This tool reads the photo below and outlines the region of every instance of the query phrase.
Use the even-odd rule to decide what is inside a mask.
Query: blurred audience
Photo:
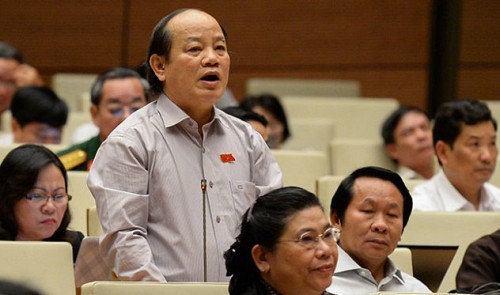
[[[99,147],[112,131],[117,126],[127,118],[131,114],[140,108],[147,104],[148,98],[149,84],[135,71],[131,69],[121,67],[117,67],[110,70],[98,77],[91,88],[91,102],[90,111],[93,122],[99,129],[98,134],[83,142],[72,146],[67,149],[57,153],[67,170],[76,170],[85,171],[89,170]]]
[[[286,115],[284,109],[279,100],[276,96],[269,94],[261,94],[263,95],[248,96],[244,98],[240,105],[244,109],[255,112],[265,117],[269,124],[270,131],[268,143],[269,147],[273,149],[279,149],[281,146],[291,135],[288,124]]]
[[[17,88],[24,86],[43,86],[43,81],[35,68],[25,63],[23,55],[20,50],[15,47],[14,46],[4,42],[0,42],[0,117],[5,111],[9,110],[12,98]],[[0,131],[6,128],[0,125]]]
[[[339,241],[339,261],[333,277],[333,283],[327,290],[334,294],[342,294],[363,295],[384,291],[432,293],[422,282],[408,274],[400,271],[388,256],[395,250],[412,212],[412,198],[401,177],[396,173],[386,169],[377,167],[363,167],[354,171],[342,181],[331,200],[330,213],[331,223],[340,229],[341,233]]]
[[[428,116],[425,112],[418,108],[413,106],[401,106],[388,117],[383,124],[381,132],[385,147],[386,152],[397,166],[397,172],[405,179],[430,179],[434,174],[434,151],[432,139],[432,131],[430,121]]]
[[[59,159],[54,153],[40,145],[26,144],[18,147],[9,152],[0,165],[0,224],[0,240],[37,241],[67,241],[73,246],[73,257],[75,261],[83,237],[82,233],[69,230],[68,226],[71,220],[71,215],[68,203],[72,198],[67,192],[68,179],[66,171]]]
[[[328,294],[325,290],[331,283],[338,256],[337,248],[338,230],[330,225],[317,197],[304,189],[296,187],[283,187],[258,198],[253,205],[243,215],[240,232],[235,242],[224,254],[228,276],[232,275],[229,286],[229,294],[233,295],[246,294],[290,294],[313,295]]]
[[[498,152],[496,142],[497,123],[486,104],[476,100],[465,99],[447,102],[440,107],[436,115],[433,130],[433,139],[435,151],[441,168],[440,172],[429,180],[415,187],[412,193],[415,210],[424,211],[500,211],[500,189],[488,183],[495,170]]]
[[[0,143],[8,144],[13,143],[29,143],[52,144],[60,144],[62,135],[63,128],[67,121],[68,115],[68,108],[65,102],[60,98],[48,87],[29,86],[19,88],[15,93],[10,106],[10,110],[12,115],[11,122],[12,133],[0,136]]]
[[[240,119],[250,124],[263,138],[267,142],[269,139],[269,135],[270,131],[269,129],[267,120],[263,116],[256,113],[252,111],[245,110],[237,106],[227,107],[221,110],[227,113]]]

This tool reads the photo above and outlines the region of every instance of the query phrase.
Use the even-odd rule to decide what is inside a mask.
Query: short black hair
[[[442,141],[449,145],[452,149],[455,141],[461,133],[463,125],[475,125],[479,123],[491,121],[496,132],[497,128],[497,123],[486,103],[472,99],[461,99],[452,101],[442,104],[437,113],[435,118],[433,130],[433,142],[435,146],[438,141]]]
[[[401,177],[396,173],[390,170],[384,168],[372,166],[368,166],[357,169],[344,179],[340,184],[332,198],[329,212],[337,214],[341,222],[344,220],[345,213],[354,195],[354,185],[357,178],[364,177],[370,177],[390,181],[401,192],[403,199],[403,228],[405,227],[410,217],[413,206],[412,198]]]
[[[63,127],[66,124],[68,116],[68,108],[66,104],[54,91],[47,87],[30,86],[28,87],[20,87],[15,93],[12,100],[10,109],[13,117],[19,124],[21,127],[32,122],[41,122],[57,128]]]
[[[91,103],[96,106],[98,106],[101,100],[103,92],[104,83],[109,80],[117,79],[136,78],[140,81],[144,91],[144,95],[147,101],[149,101],[149,83],[136,71],[132,69],[123,67],[116,67],[109,70],[98,76],[98,77],[94,82],[91,88]]]
[[[402,118],[408,113],[413,112],[419,113],[425,115],[429,119],[429,115],[424,111],[416,106],[406,105],[402,105],[387,117],[382,126],[381,131],[381,135],[383,139],[385,145],[395,143],[395,139],[394,132]]]
[[[285,142],[291,135],[290,129],[288,125],[287,117],[283,107],[278,97],[272,94],[266,93],[258,95],[250,95],[245,97],[240,104],[240,107],[246,110],[252,110],[255,106],[259,106],[265,109],[274,115],[278,121],[282,123],[284,127],[283,134],[283,142]]]
[[[232,107],[227,107],[221,110],[228,114],[240,119],[246,122],[251,121],[255,121],[260,122],[263,126],[267,126],[268,122],[265,118],[265,117],[252,111],[246,110],[240,107],[236,106],[230,106]]]
[[[9,59],[13,59],[17,61],[21,64],[25,63],[24,57],[22,53],[19,49],[12,45],[5,42],[0,42],[0,58]]]

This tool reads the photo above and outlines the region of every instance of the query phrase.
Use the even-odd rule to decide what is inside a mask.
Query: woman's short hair
[[[250,284],[257,279],[260,275],[251,255],[251,250],[253,246],[258,244],[268,251],[273,252],[289,221],[298,212],[307,208],[316,206],[322,208],[319,199],[312,193],[304,189],[297,187],[284,187],[272,191],[258,198],[253,205],[243,215],[240,233],[236,239],[236,241],[224,255],[226,262],[227,276],[232,275],[230,286],[229,294],[240,294]]]
[[[14,213],[14,205],[26,196],[36,183],[40,172],[43,168],[50,164],[54,164],[61,172],[64,178],[65,185],[67,193],[67,174],[63,165],[57,156],[51,151],[42,145],[30,144],[24,144],[14,149],[8,153],[0,165],[0,195],[0,240],[15,240],[18,233],[18,225]],[[63,217],[61,224],[52,237],[46,240],[57,240],[62,241],[67,240],[66,234],[67,228],[71,220],[71,216],[69,206]]]

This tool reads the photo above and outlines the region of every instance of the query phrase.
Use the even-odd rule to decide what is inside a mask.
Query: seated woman
[[[67,192],[67,174],[63,165],[55,154],[43,146],[31,144],[26,144],[13,149],[4,159],[0,166],[0,225],[0,240],[37,241],[67,241],[73,246],[73,260],[75,261],[83,236],[81,232],[70,231],[67,228],[71,220],[71,215],[68,206],[71,197]]]
[[[271,149],[279,149],[281,146],[291,135],[285,111],[277,96],[270,94],[262,94],[255,96],[248,96],[244,98],[240,104],[240,107],[246,110],[254,112],[263,116],[268,122],[270,130],[268,144]]]
[[[317,197],[304,189],[296,187],[285,187],[272,191],[257,199],[253,206],[244,213],[241,227],[241,231],[234,244],[225,253],[227,276],[232,275],[229,286],[229,294],[233,295],[238,294],[288,294],[315,295],[326,294],[325,289],[330,285],[338,256],[336,243],[339,236],[339,230],[332,227],[326,218],[322,207]]]

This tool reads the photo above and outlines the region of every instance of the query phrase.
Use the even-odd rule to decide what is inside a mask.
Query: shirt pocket
[[[231,181],[230,183],[231,191],[233,199],[234,208],[237,214],[241,217],[246,210],[253,204],[257,197],[257,189],[255,184],[251,182],[245,181]]]

